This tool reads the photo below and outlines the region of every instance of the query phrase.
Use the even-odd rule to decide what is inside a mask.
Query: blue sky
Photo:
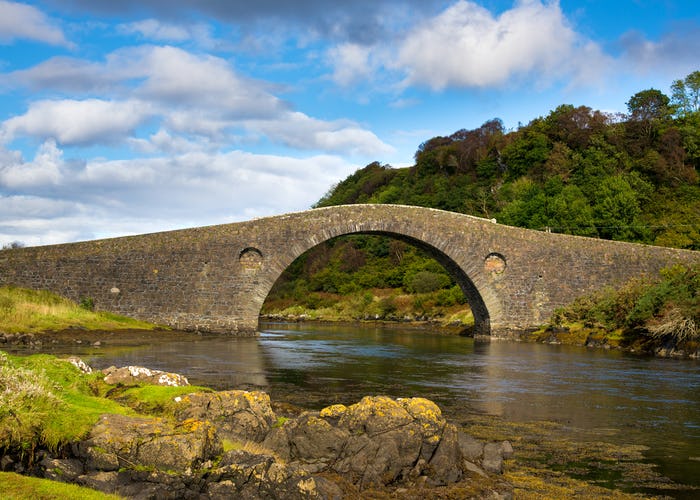
[[[317,0],[257,0],[64,0],[18,1],[0,0],[0,245],[17,240],[31,246],[229,222],[306,209],[338,181],[373,160],[397,166],[411,165],[416,147],[425,140],[500,117],[507,128],[516,128],[562,104],[585,105],[608,112],[626,112],[626,101],[638,91],[654,87],[668,93],[671,83],[700,68],[700,3],[696,0],[474,0],[416,0],[332,2]]]

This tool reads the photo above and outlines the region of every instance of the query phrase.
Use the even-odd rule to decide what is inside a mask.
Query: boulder
[[[44,471],[44,478],[71,483],[76,481],[78,477],[84,473],[83,465],[81,461],[76,459],[60,459],[50,458],[46,457],[39,464]]]
[[[102,371],[105,375],[104,381],[109,384],[118,384],[131,385],[143,383],[166,386],[185,386],[189,385],[187,378],[179,374],[161,371],[138,366],[128,366],[120,368],[110,367]]]
[[[311,473],[326,472],[337,473],[362,489],[372,486],[383,486],[403,480],[412,480],[420,476],[426,476],[432,484],[450,484],[462,479],[465,456],[460,445],[460,432],[453,424],[447,424],[438,407],[429,400],[418,398],[396,400],[383,396],[365,398],[352,406],[334,405],[317,412],[307,412],[270,432],[263,444],[288,462],[298,462],[304,471]]]
[[[232,390],[213,393],[195,393],[184,396],[178,399],[174,412],[176,419],[183,421],[189,419],[207,420],[213,423],[220,438],[238,441],[247,441],[262,442],[277,420],[276,416],[271,407],[269,395],[263,392],[255,391]]]
[[[171,471],[184,472],[195,468],[222,453],[223,448],[214,428],[208,421],[188,420],[175,424],[159,418],[145,418],[117,415],[103,415],[91,431],[88,438],[79,444],[78,453],[85,461],[87,470],[113,471],[124,467],[129,468],[140,466]]]

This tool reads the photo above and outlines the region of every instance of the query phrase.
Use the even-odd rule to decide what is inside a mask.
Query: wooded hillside
[[[396,169],[374,161],[331,188],[315,207],[360,203],[390,203],[424,206],[496,219],[500,223],[547,231],[700,250],[700,185],[697,178],[700,165],[700,70],[672,83],[670,97],[656,89],[642,90],[628,100],[628,114],[609,114],[583,106],[563,105],[515,130],[506,131],[500,119],[494,119],[473,130],[460,130],[448,136],[432,137],[417,147],[414,167]],[[270,298],[296,297],[309,301],[313,292],[344,294],[372,288],[392,288],[414,293],[452,290],[454,284],[446,273],[418,251],[400,242],[381,241],[374,237],[355,237],[325,244],[311,251],[287,271]]]

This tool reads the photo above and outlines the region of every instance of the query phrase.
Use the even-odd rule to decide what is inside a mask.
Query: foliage
[[[0,351],[0,448],[19,448],[31,453],[36,446],[41,445],[54,449],[84,436],[103,413],[128,413],[129,410],[116,403],[94,396],[91,384],[96,382],[96,377],[83,374],[72,364],[47,355],[24,357],[12,357]]]
[[[665,269],[657,279],[642,278],[631,281],[618,289],[607,288],[595,294],[579,298],[567,307],[559,309],[553,314],[553,323],[557,325],[580,322],[592,327],[601,327],[607,330],[623,329],[627,331],[640,330],[656,337],[672,337],[679,341],[700,339],[700,266],[688,267],[678,265]]]
[[[529,228],[609,239],[700,249],[700,189],[697,172],[700,162],[700,112],[699,108],[700,72],[696,71],[672,84],[673,98],[656,89],[642,90],[628,100],[628,116],[611,115],[583,106],[561,105],[544,117],[537,118],[516,130],[506,132],[498,119],[490,120],[474,130],[460,130],[449,136],[438,136],[424,142],[417,148],[414,167],[395,169],[375,162],[349,176],[317,203],[318,207],[351,203],[396,203],[436,208],[496,219],[505,223]]]
[[[93,299],[83,299],[80,305],[47,291],[41,290],[32,290],[9,286],[0,288],[0,331],[11,333],[23,333],[65,329],[78,326],[89,329],[155,329],[156,325],[131,319],[107,312],[93,312],[94,304]]]

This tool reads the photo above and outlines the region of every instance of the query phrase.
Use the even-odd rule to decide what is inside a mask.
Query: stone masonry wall
[[[276,279],[301,253],[330,238],[353,233],[379,233],[401,238],[427,249],[450,270],[464,290],[475,313],[478,328],[486,334],[490,329],[529,328],[544,322],[554,309],[581,295],[644,274],[655,275],[662,268],[677,262],[700,263],[700,252],[687,251],[539,232],[501,225],[485,219],[431,209],[389,205],[349,205],[276,216],[246,222],[68,244],[0,251],[0,284],[51,290],[75,300],[90,296],[98,308],[188,330],[213,331],[247,334],[256,332],[259,310]]]

